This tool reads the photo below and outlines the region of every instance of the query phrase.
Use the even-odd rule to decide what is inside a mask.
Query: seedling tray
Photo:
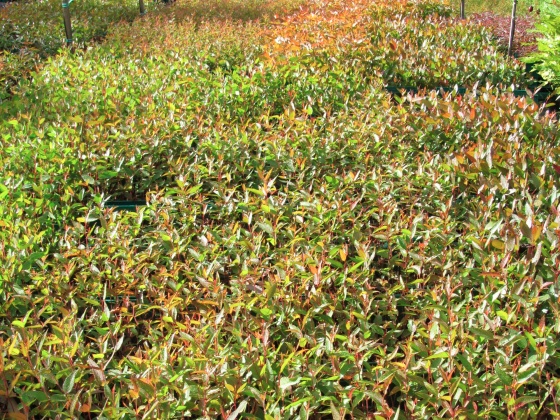
[[[113,201],[108,201],[104,203],[104,207],[108,208],[112,208],[116,210],[129,211],[136,211],[138,207],[144,206],[148,205],[147,204],[146,200],[134,200],[130,201],[124,200],[117,200]]]

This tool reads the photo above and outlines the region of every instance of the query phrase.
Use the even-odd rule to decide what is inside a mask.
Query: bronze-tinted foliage
[[[311,2],[291,16],[263,21],[230,20],[235,3],[224,1],[221,15],[187,17],[198,5],[189,2],[110,29],[105,42],[82,51],[59,53],[14,90],[14,97],[0,105],[0,394],[22,413],[39,418],[267,418],[528,418],[557,413],[560,249],[560,149],[557,120],[527,98],[516,98],[505,90],[513,83],[525,83],[520,65],[498,54],[489,34],[451,19],[449,10],[437,2],[356,2]],[[383,88],[395,82],[422,88],[458,83],[470,87],[464,96],[420,89],[419,94],[393,98]],[[128,212],[107,208],[107,199],[146,199],[147,205]],[[263,2],[263,16],[273,6]]]

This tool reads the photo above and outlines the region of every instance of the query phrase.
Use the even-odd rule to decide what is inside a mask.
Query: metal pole
[[[461,0],[460,13],[460,17],[461,19],[465,19],[465,0]]]
[[[71,0],[69,3],[67,0],[63,0],[62,5],[63,11],[63,15],[66,37],[66,43],[68,46],[72,44],[73,40],[73,36],[71,22],[69,7]]]
[[[517,4],[518,0],[513,0],[513,5],[512,9],[511,22],[509,39],[508,48],[508,56],[511,56],[513,53],[513,45],[515,29],[516,19],[516,12]]]
[[[141,16],[145,15],[146,12],[145,7],[144,0],[139,0],[139,6],[140,14]]]

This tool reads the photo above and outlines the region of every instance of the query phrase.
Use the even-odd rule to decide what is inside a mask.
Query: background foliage
[[[542,13],[540,21],[536,26],[536,30],[540,36],[538,40],[538,51],[530,56],[526,61],[533,64],[535,69],[545,82],[555,89],[556,93],[560,93],[560,5],[556,2],[549,1],[546,10]]]
[[[506,89],[525,83],[521,65],[496,53],[497,47],[486,29],[453,20],[449,7],[435,1],[313,1],[298,9],[297,3],[222,1],[208,14],[198,14],[197,3],[185,1],[130,22],[108,27],[105,43],[54,55],[15,86],[0,107],[0,201],[0,395],[15,402],[21,412],[41,418],[67,417],[220,418],[527,418],[558,413],[559,331],[560,150],[557,120],[527,99],[513,97]],[[421,90],[417,95],[393,98],[383,88],[406,83],[421,88],[459,84],[473,88],[464,96]],[[148,205],[128,213],[106,208],[107,199],[147,199]]]
[[[21,1],[10,3],[6,8],[0,8],[0,101],[5,96],[21,77],[25,77],[45,58],[56,53],[65,44],[62,14],[61,2],[53,0],[43,1]],[[138,9],[138,2],[131,0],[120,1],[108,0],[81,0],[71,6],[72,23],[75,44],[82,47],[92,40],[99,40],[105,36],[108,28],[111,24],[122,21],[132,22],[139,14]],[[148,2],[148,10],[152,10],[157,3]]]

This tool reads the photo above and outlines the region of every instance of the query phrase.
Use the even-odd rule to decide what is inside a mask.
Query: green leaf
[[[315,398],[313,397],[304,397],[306,398],[299,399],[287,405],[284,410],[288,413],[289,409],[296,407],[308,401],[311,401]]]
[[[508,314],[505,312],[500,310],[496,312],[496,316],[497,314],[502,320],[507,321],[508,319]]]
[[[467,372],[471,372],[473,371],[473,367],[466,357],[461,354],[457,354],[455,357],[460,361],[463,366],[467,371]]]
[[[30,269],[33,264],[38,260],[42,258],[46,255],[46,252],[35,252],[30,255],[29,256],[22,265],[22,270],[26,270]]]
[[[512,384],[513,380],[512,377],[505,372],[501,369],[497,367],[496,367],[495,371],[497,375],[500,379],[503,384],[508,385],[508,386]]]
[[[348,274],[350,274],[354,272],[363,265],[365,261],[363,259],[355,264],[348,270]]]
[[[273,282],[267,282],[265,289],[265,294],[266,292],[267,299],[273,299],[274,295],[275,296],[277,289],[277,284]]]
[[[477,328],[473,327],[472,326],[469,330],[476,336],[479,336],[484,338],[488,340],[493,340],[494,338],[494,334],[490,331]]]
[[[227,418],[227,420],[235,420],[238,416],[240,414],[244,411],[247,405],[247,400],[243,400],[236,409],[236,410],[231,413]]]
[[[493,247],[499,250],[503,250],[505,248],[505,244],[503,241],[495,239],[494,241],[493,239],[491,243]]]
[[[423,382],[424,387],[428,390],[431,395],[431,396],[436,397],[440,394],[439,393],[436,387],[426,381]]]
[[[198,193],[202,187],[202,184],[198,184],[198,185],[192,187],[187,190],[186,194],[188,194],[189,195]]]
[[[290,361],[295,355],[297,353],[292,352],[283,362],[280,368],[279,374],[281,374]]]
[[[23,402],[27,405],[29,405],[35,401],[37,401],[41,403],[49,400],[48,396],[45,392],[41,391],[25,391],[21,393],[21,398]]]
[[[530,333],[526,331],[524,334],[533,350],[537,351],[537,344],[534,338]]]
[[[54,393],[49,396],[50,401],[57,402],[67,402],[67,397],[63,394],[58,393]]]
[[[251,192],[260,196],[263,197],[265,196],[265,193],[263,191],[251,188],[247,188],[247,191]]]
[[[341,269],[345,268],[344,267],[344,265],[338,261],[336,260],[331,259],[327,259],[327,262],[336,268]]]
[[[332,400],[330,402],[331,413],[333,420],[342,420],[342,416],[340,414],[338,410],[335,406]]]
[[[118,172],[114,171],[103,171],[99,173],[99,178],[103,180],[105,180],[113,178],[117,176],[118,176]]]
[[[540,397],[532,396],[524,396],[517,398],[515,401],[515,405],[516,409],[518,409],[532,402],[538,401]]]
[[[362,321],[366,321],[367,318],[362,314],[355,311],[352,311],[351,314],[355,316],[358,319]]]
[[[271,309],[267,308],[262,308],[261,307],[260,312],[264,317],[268,317],[274,312]]]
[[[449,357],[449,353],[446,351],[442,351],[444,352],[439,352],[430,356],[426,357],[425,360],[436,359],[447,358]]]
[[[526,382],[534,375],[538,372],[538,368],[534,367],[528,369],[521,372],[518,372],[517,377],[517,382],[520,383]],[[523,368],[519,369],[522,370]]]
[[[4,199],[8,194],[9,192],[8,188],[6,187],[2,184],[0,184],[0,200]]]
[[[265,232],[271,235],[275,234],[273,228],[268,221],[263,221],[265,222],[259,222],[257,223],[260,228]]]
[[[85,174],[83,174],[82,177],[84,181],[88,184],[92,185],[96,183],[95,179],[89,175]]]
[[[293,379],[288,377],[282,377],[280,380],[280,388],[281,390],[285,390],[287,388],[298,384],[301,380],[301,378],[297,378]]]
[[[72,391],[74,387],[76,376],[78,372],[78,370],[74,370],[64,381],[63,386],[63,390],[66,394],[70,394]]]

